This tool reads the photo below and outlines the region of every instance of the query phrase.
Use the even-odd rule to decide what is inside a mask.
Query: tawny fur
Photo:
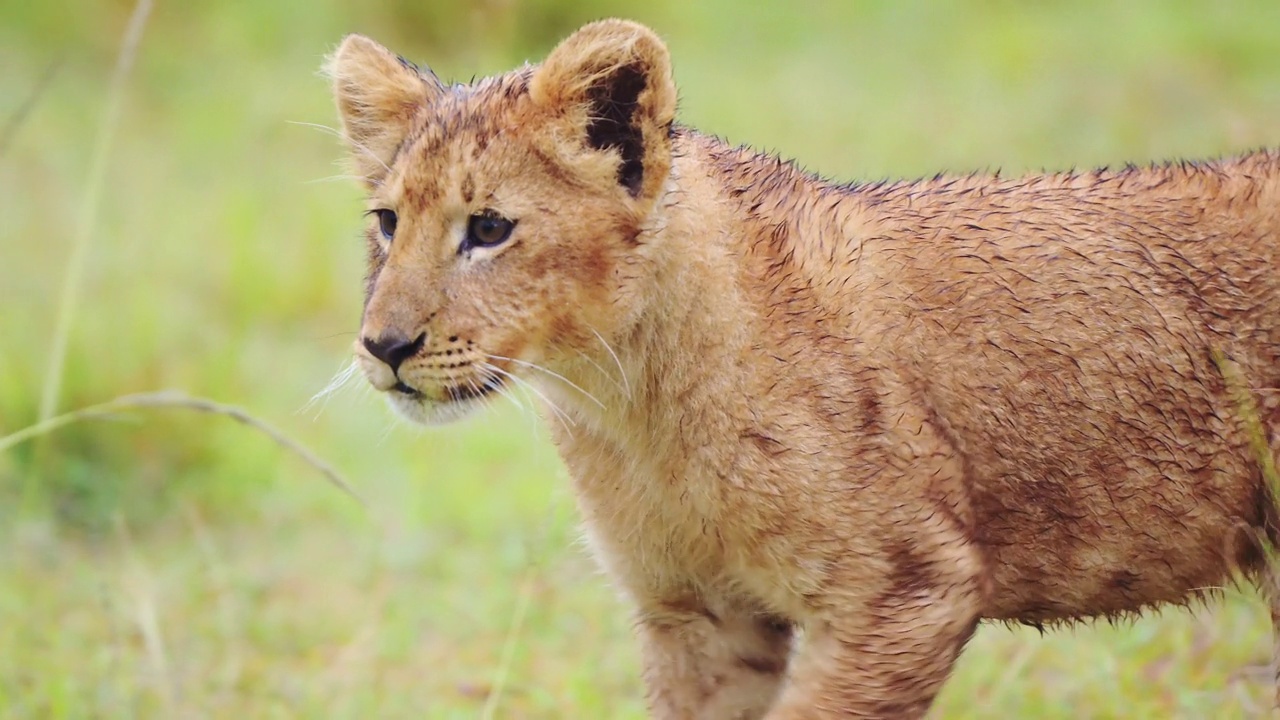
[[[981,618],[1044,623],[1138,612],[1154,604],[1187,602],[1241,574],[1263,578],[1262,539],[1279,540],[1272,499],[1215,352],[1248,384],[1274,445],[1280,426],[1280,187],[1280,154],[1261,152],[1226,161],[1019,178],[943,177],[924,182],[841,186],[674,124],[675,94],[666,47],[649,30],[631,23],[604,20],[565,39],[544,64],[466,85],[447,86],[363,37],[348,37],[329,64],[342,119],[374,210],[392,210],[399,219],[391,240],[369,227],[370,270],[358,357],[370,381],[410,418],[439,423],[483,404],[489,390],[531,384],[575,423],[550,422],[596,555],[635,607],[651,712],[660,718],[918,717],[925,713]],[[509,240],[491,249],[462,244],[469,216],[487,213],[516,221]],[[364,345],[400,339],[412,353],[395,372]],[[1274,582],[1265,584],[1274,615],[1280,607]]]

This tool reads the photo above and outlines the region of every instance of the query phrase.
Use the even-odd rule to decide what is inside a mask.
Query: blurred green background
[[[681,120],[731,140],[782,153],[825,175],[861,180],[996,168],[1006,172],[1226,154],[1280,142],[1280,3],[1270,0],[1111,2],[799,2],[540,0],[337,2],[330,0],[158,0],[126,84],[71,332],[60,409],[68,410],[136,391],[171,388],[239,405],[310,446],[349,477],[371,505],[367,512],[259,434],[221,418],[161,410],[72,426],[0,454],[0,715],[7,717],[642,717],[641,688],[625,611],[578,542],[572,499],[555,453],[532,418],[511,406],[460,426],[427,432],[404,426],[359,381],[318,406],[302,409],[347,361],[358,318],[363,268],[359,189],[341,177],[343,150],[334,137],[300,123],[337,124],[319,64],[345,32],[362,31],[445,76],[464,80],[538,59],[581,22],[614,14],[648,22],[669,41],[681,90]],[[0,151],[0,436],[35,422],[50,358],[57,306],[130,2],[0,0],[0,131],[9,126],[51,65],[58,69]],[[1226,589],[1222,602],[1115,626],[1103,624],[1053,632],[989,627],[980,631],[935,712],[935,717],[1261,717],[1269,696],[1266,612],[1251,591]]]

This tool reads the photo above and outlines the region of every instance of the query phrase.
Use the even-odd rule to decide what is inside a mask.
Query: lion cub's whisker
[[[349,144],[354,148],[358,150],[377,162],[390,174],[391,170],[372,150],[365,145],[356,141],[347,134],[336,129],[322,124],[299,121],[285,121],[290,124],[317,129],[333,136]],[[367,181],[369,178],[362,177],[361,179]]]
[[[508,385],[502,382],[501,376],[495,372],[496,368],[488,363],[481,361],[476,364],[484,375],[487,381],[501,383],[501,387],[497,394],[508,400],[517,408],[530,424],[530,429],[536,433],[536,411],[533,407],[531,398],[522,386],[513,386],[520,391],[521,396],[517,396],[514,392],[508,392]]]
[[[627,394],[629,400],[632,395],[630,384],[625,370],[618,356],[614,350],[601,334],[593,328],[589,328],[592,332],[605,348],[613,359],[619,370],[623,385]]]
[[[325,403],[334,395],[358,375],[358,363],[353,359],[339,370],[327,385],[311,397],[298,412],[303,414],[318,404]]]
[[[537,388],[533,385],[514,374],[488,364],[487,368],[509,379],[532,392],[544,401],[565,430],[571,434],[571,427],[576,425],[575,420]]]
[[[367,179],[363,176],[359,176],[352,174],[337,174],[321,178],[317,178],[312,180],[304,181],[304,184],[321,184],[335,182],[348,182],[353,181],[362,182]]]
[[[628,401],[631,399],[627,387],[605,369],[585,352],[578,350],[577,353],[581,358],[597,370],[607,380],[626,395]]]
[[[486,353],[487,357],[491,359],[503,360],[543,372],[562,381],[585,396],[603,410],[607,410],[606,406],[592,394],[577,384],[562,375],[542,366],[532,363],[508,357]]]

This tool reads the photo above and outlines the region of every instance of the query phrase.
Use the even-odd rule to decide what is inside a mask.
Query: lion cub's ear
[[[623,20],[604,20],[584,26],[557,46],[531,79],[530,94],[535,103],[552,113],[552,122],[566,124],[564,131],[548,133],[561,155],[579,171],[596,175],[602,180],[619,184],[633,199],[652,200],[658,195],[670,170],[671,156],[670,131],[677,99],[666,46],[652,31],[641,25]]]
[[[351,148],[356,168],[369,187],[377,186],[384,178],[397,149],[409,131],[416,113],[443,93],[445,88],[430,71],[422,71],[367,37],[353,34],[346,37],[326,63],[325,71],[331,78],[344,136]]]

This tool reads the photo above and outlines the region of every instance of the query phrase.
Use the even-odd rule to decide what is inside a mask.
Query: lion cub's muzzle
[[[393,406],[413,420],[430,423],[447,421],[459,417],[475,403],[503,389],[507,372],[491,362],[472,340],[453,336],[437,340],[425,332],[413,338],[394,332],[385,332],[377,336],[362,338],[356,345],[355,350],[360,366],[369,382],[380,391],[388,393]]]

